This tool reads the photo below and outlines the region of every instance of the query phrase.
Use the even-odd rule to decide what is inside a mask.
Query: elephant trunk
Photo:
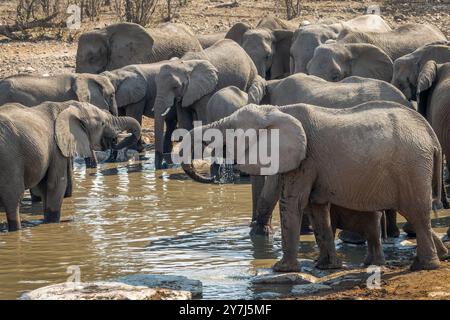
[[[138,142],[141,136],[141,127],[139,123],[136,119],[129,117],[111,117],[111,126],[118,131],[126,131],[131,133],[131,135],[124,139],[118,144],[113,149],[118,150],[125,148]]]
[[[191,162],[189,163],[184,163],[181,165],[183,170],[189,177],[195,181],[202,183],[215,183],[215,177],[207,177],[203,176],[196,171],[192,163],[194,159],[194,147],[196,143],[202,143],[203,146],[203,141],[197,141],[193,138],[197,136],[194,134],[194,130],[199,130],[204,131],[210,129],[219,129],[222,133],[223,137],[225,137],[225,130],[227,127],[227,123],[224,118],[220,120],[212,123],[208,125],[202,127],[198,127],[190,131],[188,135],[191,140],[191,158],[190,156]],[[198,136],[201,137],[203,136],[200,133]]]
[[[168,97],[164,97],[164,96],[160,94],[155,98],[154,111],[154,120],[155,142],[155,169],[161,169],[163,160],[164,152],[164,125],[165,113],[168,109],[172,107],[171,102],[173,105],[173,98],[169,101],[173,95],[169,95]]]

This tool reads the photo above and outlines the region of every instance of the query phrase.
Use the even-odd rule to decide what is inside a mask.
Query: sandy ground
[[[105,7],[104,12],[98,20],[83,23],[82,29],[77,31],[63,30],[33,30],[29,41],[12,41],[0,35],[0,79],[17,73],[54,74],[65,72],[73,72],[75,66],[76,40],[83,31],[104,26],[117,20]],[[368,290],[364,284],[340,287],[332,291],[300,298],[315,299],[450,299],[450,263],[446,262],[439,270],[410,273],[405,266],[390,267],[385,269],[382,278],[382,288],[378,290]],[[226,30],[237,21],[244,21],[254,25],[264,16],[270,14],[283,17],[283,10],[275,6],[272,0],[239,0],[239,6],[234,8],[216,8],[218,4],[229,1],[211,0],[190,0],[189,6],[179,9],[173,21],[187,24],[197,33],[206,34]],[[402,4],[403,1],[380,2],[381,14],[393,27],[406,23],[416,22],[420,23],[427,22],[436,25],[450,38],[450,5]],[[301,17],[295,19],[296,23],[305,20],[313,22],[328,18],[345,19],[353,18],[366,12],[366,3],[351,1],[304,1]],[[0,6],[0,23],[9,23],[15,10],[10,1],[1,1]],[[153,138],[152,131],[153,123],[152,119],[144,119],[145,139],[147,143],[151,143]],[[154,26],[163,21],[159,12],[155,17]]]

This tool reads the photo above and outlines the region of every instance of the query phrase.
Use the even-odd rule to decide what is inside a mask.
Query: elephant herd
[[[368,243],[366,265],[385,263],[381,242],[383,236],[398,237],[397,212],[405,217],[411,231],[417,238],[417,254],[411,270],[433,269],[450,256],[447,248],[431,227],[431,211],[449,207],[443,177],[443,166],[450,155],[450,43],[438,29],[428,24],[405,24],[393,30],[379,15],[366,15],[349,20],[297,25],[274,17],[265,17],[255,27],[239,22],[226,32],[199,36],[183,25],[167,23],[151,30],[132,23],[119,23],[80,35],[76,59],[76,72],[52,76],[16,75],[0,80],[0,163],[0,201],[6,212],[9,231],[20,230],[19,206],[25,190],[29,189],[34,197],[43,201],[45,222],[59,222],[63,198],[71,195],[72,158],[79,155],[95,161],[95,151],[129,148],[143,149],[140,126],[143,116],[154,118],[155,142],[155,170],[164,168],[171,162],[172,134],[178,127],[195,133],[214,128],[223,133],[229,129],[257,129],[278,130],[280,136],[279,151],[280,157],[277,175],[259,175],[261,165],[236,164],[241,172],[249,174],[252,187],[252,234],[267,235],[271,232],[272,213],[278,201],[280,208],[283,258],[273,266],[275,271],[298,271],[297,259],[300,231],[312,227],[320,252],[316,264],[318,268],[340,268],[334,243],[336,228],[343,229],[351,237],[362,236]],[[208,177],[198,173],[192,163],[183,163],[182,168],[195,182],[212,183],[217,179],[216,172]],[[191,134],[191,143],[205,144],[201,134]],[[123,130],[131,134],[120,142],[119,135]],[[194,127],[194,121],[202,121],[203,126]]]

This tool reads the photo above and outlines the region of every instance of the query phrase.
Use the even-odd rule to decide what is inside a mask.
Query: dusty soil
[[[73,72],[75,67],[76,39],[84,31],[109,24],[118,21],[108,8],[103,8],[102,16],[94,21],[83,22],[81,30],[73,31],[66,29],[51,30],[39,29],[30,31],[28,35],[30,39],[25,41],[13,41],[0,35],[0,79],[18,73],[48,74],[50,75],[65,72]],[[351,287],[342,286],[332,291],[301,298],[314,299],[450,299],[450,263],[446,262],[440,270],[410,273],[405,265],[387,268],[382,275],[382,290],[370,290],[363,284]],[[188,24],[196,33],[205,34],[224,31],[238,21],[243,21],[254,25],[264,16],[270,14],[284,18],[284,11],[275,5],[273,0],[239,0],[239,6],[232,8],[219,8],[215,6],[229,0],[190,0],[188,6],[178,10],[173,21]],[[381,14],[393,28],[403,23],[431,23],[439,27],[446,36],[450,38],[450,4],[433,5],[424,3],[416,3],[412,5],[407,1],[370,1],[380,5]],[[366,12],[366,3],[359,1],[305,1],[302,6],[302,15],[293,21],[299,22],[306,20],[312,22],[333,18],[341,20],[353,18]],[[1,1],[0,6],[0,24],[11,23],[14,12],[13,1]],[[148,144],[153,141],[152,131],[153,123],[152,119],[144,119],[145,139]],[[153,25],[164,22],[159,12],[155,17]]]

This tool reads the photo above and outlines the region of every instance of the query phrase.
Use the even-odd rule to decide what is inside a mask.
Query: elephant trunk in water
[[[166,112],[170,110],[173,106],[174,98],[173,94],[168,94],[165,96],[159,93],[155,99],[154,110],[154,120],[155,142],[155,169],[161,169],[164,155],[164,121]]]
[[[116,117],[112,116],[110,121],[110,125],[116,130],[120,132],[121,131],[126,131],[131,133],[131,135],[127,137],[114,147],[115,150],[119,150],[129,146],[137,143],[141,136],[141,128],[139,122],[133,118],[129,117]]]
[[[195,140],[194,136],[195,137],[202,137],[202,134],[195,135],[193,130],[202,130],[204,131],[210,129],[216,129],[221,132],[223,137],[226,137],[225,130],[230,126],[227,126],[227,118],[225,118],[210,124],[202,127],[198,127],[193,129],[189,133],[184,139],[189,138],[191,139],[191,163],[182,163],[182,168],[189,177],[195,181],[202,183],[215,183],[215,177],[205,177],[199,174],[195,169],[192,163],[194,159],[194,154],[193,152],[195,144],[201,143],[203,145],[203,140]]]

